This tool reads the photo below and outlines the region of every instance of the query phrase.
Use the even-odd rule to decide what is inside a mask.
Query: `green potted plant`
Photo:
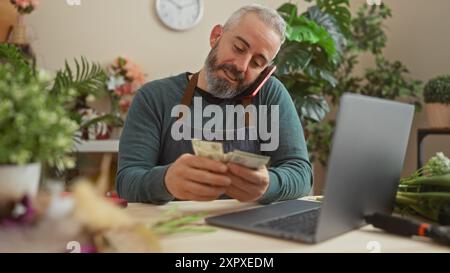
[[[276,76],[283,82],[291,95],[303,124],[311,160],[326,166],[334,127],[333,115],[328,115],[330,110],[338,106],[341,96],[346,92],[350,92],[393,100],[399,99],[415,104],[417,111],[421,109],[421,94],[422,86],[421,82],[410,78],[408,68],[402,62],[389,60],[382,54],[387,42],[387,36],[384,30],[384,21],[392,16],[390,8],[385,4],[370,6],[366,4],[361,5],[353,17],[350,11],[350,0],[303,0],[312,4],[303,12],[299,13],[299,5],[290,1],[281,5],[278,9],[279,14],[284,18],[287,24],[286,38],[275,61],[277,68]],[[363,71],[363,77],[354,72],[360,55],[370,53],[374,59],[375,67],[368,68]]]
[[[70,91],[58,96],[51,93],[48,87],[50,78],[43,72],[34,73],[25,65],[12,65],[8,62],[0,62],[0,200],[11,200],[20,198],[26,195],[33,196],[37,193],[42,165],[56,166],[61,169],[73,166],[74,162],[67,154],[74,148],[74,135],[79,126],[70,119],[69,115],[62,105],[70,96]]]
[[[432,79],[425,86],[423,95],[426,105],[426,109],[430,126],[434,128],[450,128],[450,75],[443,75]]]

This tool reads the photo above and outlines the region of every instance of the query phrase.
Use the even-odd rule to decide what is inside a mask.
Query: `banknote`
[[[212,159],[222,161],[224,161],[224,156],[223,147],[222,143],[216,142],[205,141],[194,139],[192,141],[192,145],[195,155]]]
[[[238,150],[237,149],[227,153],[224,153],[222,143],[218,142],[214,142],[192,139],[192,144],[195,155],[212,159],[220,161],[225,163],[232,162],[253,169],[257,169],[268,164],[270,160],[270,157],[251,153]]]
[[[234,150],[229,160],[229,161],[249,168],[256,169],[257,169],[268,164],[270,160],[270,157],[241,151],[239,150]]]

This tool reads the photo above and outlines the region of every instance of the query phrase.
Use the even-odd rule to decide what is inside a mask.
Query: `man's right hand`
[[[228,169],[227,165],[221,162],[210,159],[189,154],[183,154],[169,167],[165,176],[165,184],[168,191],[176,198],[181,200],[204,201],[209,201],[217,199],[220,195],[224,194],[227,188],[231,183],[231,179],[225,175]]]

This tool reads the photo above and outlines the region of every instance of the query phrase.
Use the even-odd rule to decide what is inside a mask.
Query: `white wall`
[[[161,24],[155,13],[155,0],[81,0],[82,6],[68,6],[65,1],[41,1],[42,5],[28,18],[29,25],[33,26],[36,39],[33,43],[33,47],[37,53],[39,62],[44,67],[52,70],[61,67],[64,60],[83,55],[89,58],[106,64],[120,54],[125,54],[142,66],[148,75],[148,79],[159,78],[189,70],[194,71],[200,68],[209,50],[209,35],[213,25],[223,23],[233,11],[245,4],[256,2],[276,8],[285,1],[278,0],[270,1],[204,0],[204,15],[202,20],[194,29],[184,32],[176,32],[169,30]]]

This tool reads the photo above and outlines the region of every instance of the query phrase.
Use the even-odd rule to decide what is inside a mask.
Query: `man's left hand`
[[[252,169],[236,164],[232,163],[227,163],[229,170],[227,176],[231,178],[231,185],[227,189],[225,193],[229,196],[242,202],[252,202],[258,200],[267,190],[269,186],[269,172],[265,166],[260,168],[256,170]]]

